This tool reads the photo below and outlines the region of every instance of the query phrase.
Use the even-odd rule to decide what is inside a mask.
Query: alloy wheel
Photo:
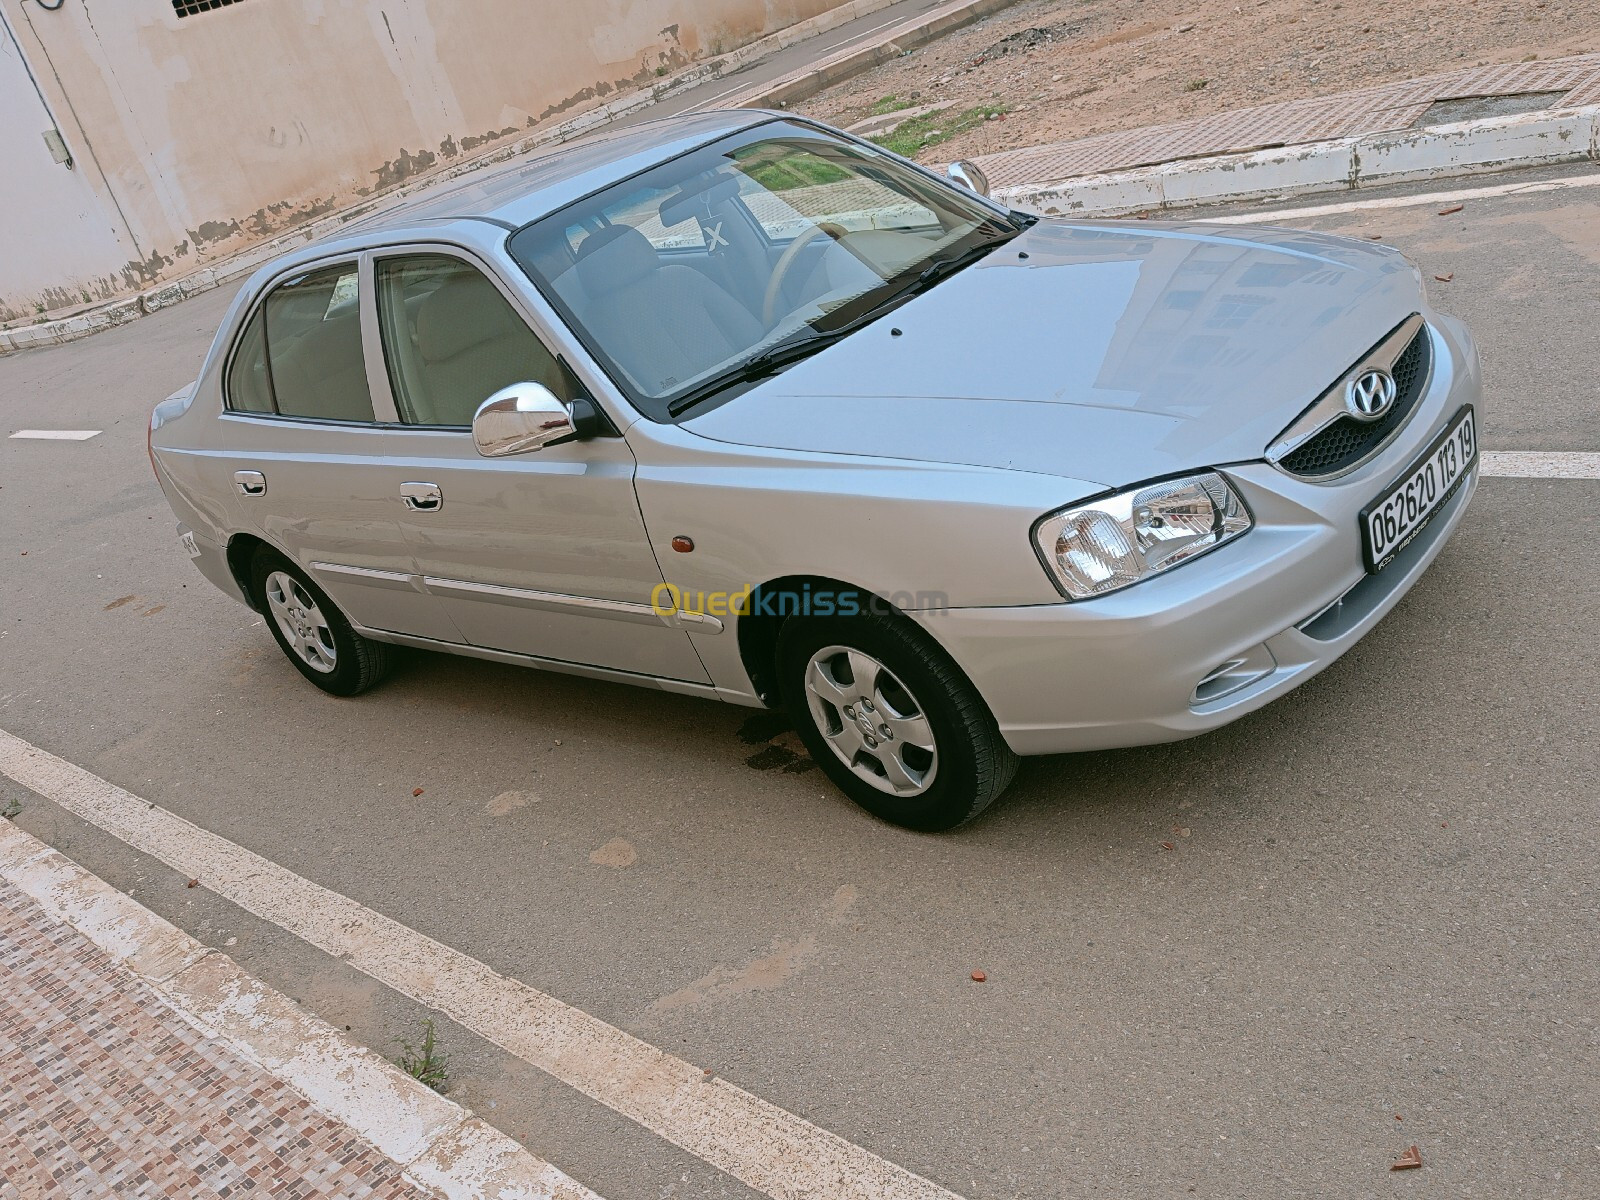
[[[337,653],[332,632],[316,600],[300,582],[284,571],[274,571],[267,575],[264,589],[269,608],[279,630],[291,651],[311,668],[321,673],[332,673],[337,665]]]
[[[881,662],[861,650],[837,645],[821,648],[810,658],[805,671],[805,693],[812,718],[831,749],[853,773],[879,790],[902,798],[923,794],[933,783],[938,765],[938,751],[933,731],[923,708],[905,685]]]

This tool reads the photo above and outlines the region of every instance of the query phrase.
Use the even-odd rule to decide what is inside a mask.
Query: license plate
[[[1465,480],[1477,458],[1474,411],[1466,405],[1448,428],[1395,484],[1373,502],[1361,514],[1365,566],[1371,574],[1382,570],[1420,533]]]

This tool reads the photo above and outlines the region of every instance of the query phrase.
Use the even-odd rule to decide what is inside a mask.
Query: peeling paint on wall
[[[491,142],[521,132],[515,126],[496,131],[492,131],[478,136],[468,136],[461,139],[460,145],[463,152],[469,152]]]
[[[416,175],[431,169],[437,162],[437,155],[424,149],[413,155],[402,148],[397,157],[384,163],[371,173],[376,178],[372,188],[358,189],[359,194],[363,195],[393,187]]]

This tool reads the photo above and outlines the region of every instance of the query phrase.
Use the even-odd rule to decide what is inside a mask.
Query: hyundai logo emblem
[[[1362,421],[1374,421],[1385,415],[1396,401],[1398,392],[1396,381],[1390,373],[1381,369],[1368,369],[1352,380],[1347,388],[1345,403],[1347,410],[1352,417]]]

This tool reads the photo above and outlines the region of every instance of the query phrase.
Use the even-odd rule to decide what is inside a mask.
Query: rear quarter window
[[[229,409],[249,413],[273,413],[277,411],[273,400],[266,360],[264,334],[264,309],[258,309],[236,344],[228,376],[226,391]]]

